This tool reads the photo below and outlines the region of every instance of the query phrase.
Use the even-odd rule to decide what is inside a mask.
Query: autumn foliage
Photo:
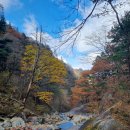
[[[95,72],[101,72],[105,70],[110,70],[115,66],[113,64],[106,59],[99,58],[101,59],[95,60],[95,61],[91,71],[94,73]]]
[[[62,84],[64,83],[64,79],[67,73],[64,64],[55,57],[53,55],[51,51],[43,48],[41,49],[40,50],[38,55],[40,55],[37,57],[38,47],[35,45],[28,45],[25,47],[25,51],[23,57],[21,61],[21,69],[23,73],[24,74],[28,73],[28,74],[30,73],[31,74],[33,70],[34,65],[36,61],[36,57],[38,58],[37,61],[38,60],[36,65],[34,77],[34,81],[43,80],[41,79],[46,79],[46,84],[53,83],[58,83]]]
[[[37,97],[41,100],[47,103],[48,104],[50,104],[53,98],[53,95],[55,95],[51,92],[47,92],[43,91],[45,92],[38,92],[36,93],[36,97]]]
[[[84,104],[88,102],[89,102],[90,98],[95,96],[92,95],[96,95],[94,88],[93,90],[93,85],[89,82],[91,82],[91,78],[89,76],[91,73],[91,71],[87,70],[85,72],[84,70],[81,74],[81,76],[76,82],[75,88],[74,86],[72,89],[71,103],[73,107],[78,105],[80,104]]]

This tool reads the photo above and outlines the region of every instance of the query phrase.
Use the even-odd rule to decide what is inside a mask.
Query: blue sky
[[[11,22],[14,26],[19,28],[19,31],[24,32],[28,35],[30,36],[36,26],[42,25],[46,36],[50,39],[51,39],[48,43],[52,48],[54,44],[58,44],[59,40],[56,36],[57,36],[57,32],[60,27],[62,28],[62,31],[71,29],[73,25],[74,26],[80,23],[82,18],[86,17],[91,10],[92,6],[92,5],[89,1],[91,0],[86,0],[86,5],[87,3],[85,10],[81,6],[78,13],[78,18],[77,15],[74,15],[68,20],[65,21],[69,24],[69,20],[74,20],[73,24],[71,25],[65,26],[65,22],[64,19],[70,12],[70,10],[66,9],[61,3],[55,4],[57,3],[53,1],[59,1],[57,0],[13,0],[13,3],[12,0],[0,0],[0,3],[4,5],[5,9],[5,16],[7,20],[7,21]],[[69,49],[68,50],[64,49],[67,47],[62,47],[61,51],[58,52],[58,57],[62,58],[62,59],[73,67],[75,68],[90,69],[92,66],[92,61],[101,52],[95,48],[89,45],[85,45],[87,44],[85,40],[86,36],[92,37],[95,33],[99,33],[100,37],[104,37],[104,32],[100,32],[101,28],[105,28],[102,26],[108,26],[109,24],[109,29],[116,20],[115,17],[114,12],[106,17],[90,19],[86,24],[84,28],[82,29],[80,37],[78,37],[77,43],[74,49],[73,48],[73,53],[68,53]],[[129,8],[128,4],[123,7],[123,8],[119,10],[119,12],[122,16],[125,10],[129,10]],[[121,0],[117,0],[117,2],[123,2]],[[77,0],[72,0],[75,1],[71,4],[75,4],[74,2]],[[99,9],[101,6],[103,5],[99,5]],[[61,1],[65,1],[63,0],[58,0]],[[89,59],[92,59],[90,62]],[[126,1],[128,0],[122,0]],[[99,11],[98,8],[97,11]],[[91,42],[93,42],[92,39]],[[105,22],[108,21],[110,22]],[[103,38],[102,41],[104,40]],[[80,60],[83,59],[85,60]]]
[[[55,38],[57,36],[57,32],[59,27],[63,27],[64,21],[64,20],[69,13],[69,11],[65,8],[56,3],[52,0],[38,0],[38,2],[35,0],[14,0],[15,5],[8,1],[10,0],[5,0],[5,3],[1,0],[2,4],[4,4],[5,8],[5,16],[8,21],[13,25],[16,27],[18,27],[19,31],[26,32],[24,25],[25,25],[25,21],[31,22],[33,22],[29,20],[33,19],[35,21],[34,24],[42,25],[45,32],[50,35],[50,36]],[[72,53],[67,54],[62,51],[63,52],[58,53],[60,58],[61,56],[62,58],[62,59],[73,67],[76,68],[85,68],[85,65],[79,65],[80,63],[80,57],[83,55],[76,49],[74,49]],[[74,15],[69,19],[75,19]],[[79,15],[80,17],[80,14]]]
[[[23,30],[22,27],[24,20],[29,15],[33,15],[40,25],[41,23],[43,27],[44,27],[47,32],[51,33],[51,31],[56,29],[56,28],[60,26],[62,21],[59,19],[61,19],[65,16],[65,12],[63,8],[61,8],[51,0],[38,0],[38,2],[35,0],[22,0],[21,5],[19,7],[13,6],[6,10],[5,13],[7,19],[17,26],[22,30]]]

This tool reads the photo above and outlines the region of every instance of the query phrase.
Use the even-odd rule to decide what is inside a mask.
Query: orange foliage
[[[75,106],[79,104],[80,103],[84,103],[88,102],[90,96],[91,98],[91,96],[94,97],[92,96],[97,94],[96,93],[94,89],[94,86],[91,84],[90,83],[89,75],[93,72],[89,70],[85,70],[87,71],[83,71],[81,75],[81,79],[80,77],[76,82],[76,84],[74,88],[72,88],[71,104],[73,106]]]
[[[11,27],[9,27],[7,31],[7,32],[11,34],[15,37],[19,39],[22,39],[22,35],[17,31],[13,28]]]
[[[85,70],[87,71],[83,71],[81,75],[83,76],[81,77],[85,77],[92,73],[92,71],[90,70]]]
[[[80,86],[81,85],[83,84],[84,85],[88,83],[88,81],[84,78],[80,78],[80,79],[76,81],[76,84]]]
[[[82,101],[85,96],[87,96],[88,93],[84,91],[84,88],[78,87],[74,87],[72,90],[72,95],[71,102],[72,106],[75,106]]]
[[[100,72],[105,70],[109,70],[113,68],[113,65],[106,60],[100,59],[98,60],[94,63],[94,65],[92,69],[93,72]]]
[[[78,96],[82,96],[83,94],[83,96],[87,94],[89,94],[83,90],[85,89],[81,87],[75,87],[72,89],[72,93],[78,95]]]

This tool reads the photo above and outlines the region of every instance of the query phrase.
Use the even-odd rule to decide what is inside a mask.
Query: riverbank
[[[79,113],[80,109],[84,108],[82,104],[80,107],[75,108],[68,112],[64,113],[56,113],[58,112],[48,115],[50,114],[45,114],[42,116],[34,116],[28,117],[26,121],[24,120],[20,117],[13,117],[12,119],[8,118],[0,118],[0,130],[79,130],[80,127],[88,120],[93,116],[87,114]],[[72,116],[70,119],[70,115]]]
[[[1,130],[18,130],[18,129],[22,130],[26,129],[33,130],[56,130],[61,128],[63,130],[68,130],[73,128],[77,128],[75,130],[77,129],[78,130],[84,122],[90,118],[90,117],[85,116],[81,115],[74,115],[72,120],[70,120],[70,119],[66,114],[57,115],[53,114],[55,115],[48,115],[48,116],[43,118],[39,117],[31,117],[26,120],[28,121],[24,121],[23,119],[19,117],[15,117],[11,119],[9,118],[1,118],[0,129]]]

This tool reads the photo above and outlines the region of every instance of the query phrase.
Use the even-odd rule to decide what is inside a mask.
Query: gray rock
[[[118,122],[113,119],[107,119],[102,121],[101,121],[98,126],[98,129],[101,130],[116,130],[120,128],[120,125],[117,123]]]
[[[25,123],[23,119],[19,117],[15,117],[11,119],[12,127],[15,127],[20,126],[25,127]]]
[[[45,120],[43,117],[39,117],[38,120],[38,121],[40,124],[44,124]]]
[[[5,121],[5,119],[1,117],[0,118],[0,123]]]
[[[33,117],[29,117],[27,121],[33,123],[31,124],[36,125],[40,124],[41,121],[40,118],[39,118],[35,116]]]
[[[98,124],[102,122],[102,120],[98,119],[100,120],[96,120],[93,122],[93,126],[97,126]]]
[[[12,126],[12,125],[9,119],[7,120],[5,120],[2,125],[4,128],[8,128]]]
[[[6,129],[1,126],[0,127],[0,130],[4,130]]]
[[[71,128],[67,130],[79,130],[80,127],[78,126],[74,126]]]

